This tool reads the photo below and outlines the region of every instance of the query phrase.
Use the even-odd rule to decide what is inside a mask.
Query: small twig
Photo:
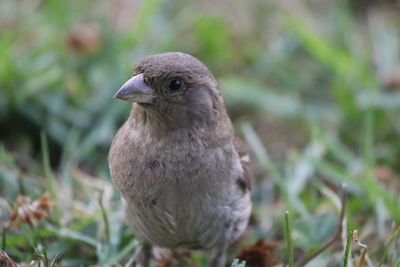
[[[348,231],[347,235],[345,251],[344,252],[344,262],[343,266],[346,267],[348,266],[348,260],[350,252],[350,247],[353,234],[352,231]]]
[[[293,247],[291,235],[291,231],[289,219],[289,211],[286,211],[285,214],[285,234],[287,246],[288,255],[288,259],[289,267],[293,267],[294,265]]]
[[[366,251],[368,250],[364,249],[361,249],[360,257],[356,265],[356,267],[363,267],[364,265],[366,255]]]
[[[316,251],[313,253],[300,259],[294,266],[299,267],[303,266],[316,257],[330,246],[337,240],[341,237],[341,234],[343,230],[343,221],[345,216],[346,204],[346,192],[344,191],[342,195],[341,200],[342,205],[336,229],[336,231],[327,242]]]
[[[360,258],[359,259],[356,265],[356,267],[362,267],[364,264],[366,257],[367,246],[359,241],[358,234],[358,230],[354,230],[353,233],[353,239],[361,248]]]

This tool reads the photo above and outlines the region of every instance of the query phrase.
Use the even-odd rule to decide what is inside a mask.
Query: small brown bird
[[[226,262],[225,256],[228,246],[240,237],[247,225],[251,210],[250,189],[250,180],[248,168],[249,158],[242,148],[241,143],[234,135],[232,125],[227,113],[215,78],[204,64],[191,55],[176,52],[147,56],[136,65],[133,75],[116,93],[114,97],[134,103],[128,119],[119,130],[112,143],[108,160],[113,182],[121,194],[125,209],[126,220],[143,245],[136,262],[136,266],[148,266],[151,247],[200,249],[213,251],[212,267],[224,267]]]

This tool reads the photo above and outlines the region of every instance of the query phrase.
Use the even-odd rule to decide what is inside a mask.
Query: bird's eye
[[[174,92],[180,90],[183,86],[183,81],[180,79],[174,79],[170,81],[168,86],[170,90]]]

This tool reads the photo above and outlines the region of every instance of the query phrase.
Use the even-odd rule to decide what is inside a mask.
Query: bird
[[[117,132],[111,144],[108,159],[111,178],[122,199],[126,221],[141,244],[135,264],[139,267],[148,267],[151,257],[151,250],[157,248],[199,250],[207,251],[211,255],[210,266],[215,267],[223,267],[226,263],[226,254],[228,247],[242,235],[247,227],[252,208],[251,197],[251,173],[248,153],[242,140],[235,136],[232,123],[227,113],[221,93],[215,78],[206,65],[192,55],[180,52],[167,52],[147,56],[138,61],[131,77],[115,94],[114,98],[132,102],[132,108],[126,121]]]

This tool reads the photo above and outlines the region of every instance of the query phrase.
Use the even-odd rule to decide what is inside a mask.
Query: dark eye
[[[176,91],[180,90],[183,86],[183,81],[180,79],[174,79],[170,81],[168,86],[171,91]]]

